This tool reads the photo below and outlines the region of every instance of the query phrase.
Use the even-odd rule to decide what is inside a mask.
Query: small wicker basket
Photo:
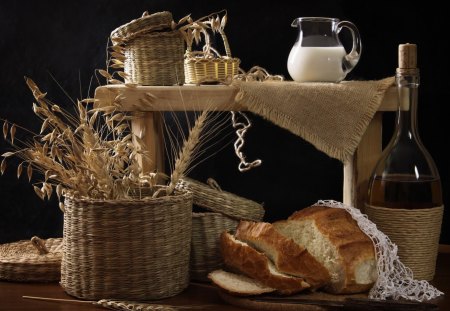
[[[179,188],[187,189],[193,193],[193,197],[194,204],[204,208],[207,212],[201,213],[193,213],[190,269],[191,279],[197,281],[208,281],[208,273],[222,267],[223,263],[221,255],[219,242],[220,234],[224,231],[235,231],[240,219],[251,219],[257,221],[263,220],[264,210],[261,205],[255,202],[221,190],[217,183],[212,179],[208,179],[208,185],[189,178],[184,178],[179,184]]]
[[[101,201],[93,200],[83,200],[66,198],[64,218],[64,252],[61,275],[61,285],[69,295],[84,299],[97,299],[108,298],[138,300],[158,299],[175,295],[187,287],[189,280],[189,264],[191,233],[192,205],[192,193],[182,192],[176,195],[142,200]]]
[[[135,83],[143,85],[180,85],[184,83],[184,71],[183,60],[185,49],[185,42],[180,31],[171,29],[171,24],[173,21],[171,12],[160,12],[149,15],[146,13],[140,18],[134,20],[114,30],[111,34],[112,41],[123,46],[124,64],[124,71],[126,75],[125,83]]]
[[[34,237],[30,240],[24,240],[12,243],[4,244],[0,245],[0,279],[9,281],[32,282],[44,282],[59,281],[61,276],[62,242],[62,238],[52,238],[45,240]]]
[[[197,84],[208,82],[219,82],[227,80],[229,78],[233,78],[239,71],[240,59],[232,57],[228,41],[226,36],[223,30],[219,30],[225,48],[226,56],[221,56],[219,52],[210,46],[209,37],[205,36],[207,41],[205,46],[204,51],[192,51],[192,46],[188,44],[184,62],[185,79],[186,83]]]

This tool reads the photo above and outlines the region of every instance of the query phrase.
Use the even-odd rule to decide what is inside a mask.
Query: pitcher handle
[[[345,69],[346,73],[350,72],[356,65],[359,61],[362,50],[361,38],[358,30],[356,26],[352,23],[348,21],[342,21],[337,24],[337,35],[344,27],[349,29],[352,35],[352,40],[353,42],[352,49],[344,58],[343,62]]]

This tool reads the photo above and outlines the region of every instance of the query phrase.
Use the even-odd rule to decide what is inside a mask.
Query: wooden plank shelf
[[[139,107],[140,111],[199,111],[207,109],[214,109],[220,111],[235,111],[244,110],[246,108],[236,103],[234,99],[238,91],[238,87],[223,85],[204,85],[198,86],[194,85],[174,86],[137,86],[133,87],[122,85],[110,85],[98,87],[95,92],[95,97],[100,105],[111,103],[119,95],[121,99],[120,102],[123,111],[136,111],[137,106],[136,103],[140,103]],[[387,91],[380,107],[379,111],[395,111],[397,108],[397,97],[396,88],[392,87]],[[152,103],[145,105],[144,100],[149,100],[150,97],[145,94],[152,94]]]

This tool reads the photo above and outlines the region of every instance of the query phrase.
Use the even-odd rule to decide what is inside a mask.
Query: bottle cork
[[[404,44],[400,44],[398,50],[398,68],[401,69],[413,69],[417,68],[417,48],[416,44],[411,44],[408,43]]]

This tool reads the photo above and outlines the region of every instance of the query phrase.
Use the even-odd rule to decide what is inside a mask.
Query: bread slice
[[[240,296],[245,296],[256,295],[273,292],[276,290],[274,288],[268,287],[253,279],[243,275],[229,272],[222,270],[216,270],[208,273],[208,278],[215,284],[224,290],[228,292],[233,295]]]
[[[247,243],[259,251],[264,253],[275,265],[280,272],[295,276],[304,278],[306,282],[310,284],[312,289],[316,289],[329,283],[330,279],[330,275],[327,269],[312,256],[305,248],[294,242],[291,238],[287,238],[276,230],[272,224],[261,222],[241,221],[238,226],[236,232],[236,238]]]
[[[236,239],[230,234],[224,231],[221,236],[221,251],[225,265],[235,269],[244,274],[258,281],[264,285],[276,289],[278,293],[287,295],[299,292],[311,286],[301,278],[291,276],[278,272],[272,262],[263,254],[257,251],[246,243]]]
[[[326,291],[333,293],[356,293],[366,291],[372,287],[377,278],[375,253],[372,241],[361,231],[356,222],[346,210],[324,206],[312,206],[295,213],[286,220],[277,222],[273,224],[280,233],[292,239],[301,246],[305,247],[313,256],[327,268],[331,276],[331,283],[325,287]]]

